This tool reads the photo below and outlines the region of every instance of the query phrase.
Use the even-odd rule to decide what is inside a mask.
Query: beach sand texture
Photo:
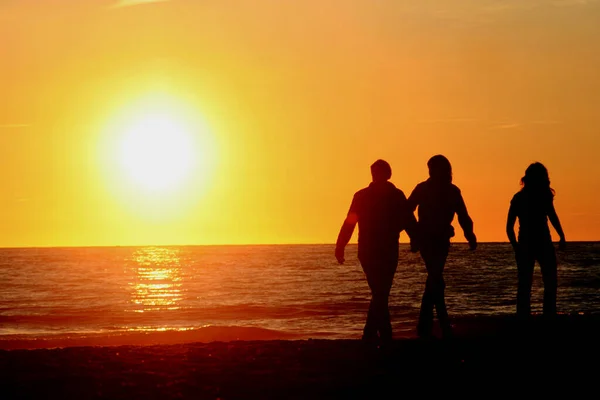
[[[462,393],[484,383],[505,389],[514,385],[539,386],[536,393],[545,387],[556,388],[559,383],[573,383],[573,387],[583,388],[586,381],[582,376],[598,370],[600,319],[596,316],[560,316],[557,321],[550,323],[537,318],[527,329],[517,326],[515,321],[507,317],[455,320],[456,336],[452,341],[437,340],[399,339],[386,349],[367,348],[358,340],[247,340],[239,341],[138,346],[91,346],[48,349],[0,351],[0,374],[2,378],[1,398],[112,399],[294,399],[399,398],[404,394],[441,390],[450,393]],[[552,376],[561,378],[552,382]]]

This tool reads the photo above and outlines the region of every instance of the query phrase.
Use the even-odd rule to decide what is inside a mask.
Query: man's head
[[[386,161],[379,159],[372,164],[370,168],[371,168],[371,173],[373,182],[388,181],[391,177],[392,173],[390,165]]]

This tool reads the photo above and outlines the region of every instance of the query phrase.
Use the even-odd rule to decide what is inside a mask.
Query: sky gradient
[[[354,192],[370,183],[369,164],[381,157],[393,168],[392,181],[408,195],[427,175],[426,161],[434,154],[445,154],[454,166],[454,181],[461,189],[480,241],[505,241],[505,221],[510,201],[528,164],[537,160],[547,165],[556,195],[555,204],[568,240],[600,240],[600,1],[458,0],[441,7],[437,1],[286,1],[274,0],[198,1],[0,0],[0,247],[175,244],[334,243]],[[172,191],[147,192],[128,182],[118,164],[115,144],[128,122],[159,109],[189,128],[197,147],[197,164],[186,184]],[[456,240],[465,240],[459,229]]]

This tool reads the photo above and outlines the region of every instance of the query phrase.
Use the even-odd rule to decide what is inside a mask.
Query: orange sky
[[[40,246],[248,243],[334,243],[354,192],[370,183],[369,166],[377,157],[388,160],[393,168],[392,181],[408,194],[427,175],[426,160],[436,153],[446,154],[453,164],[456,184],[462,189],[480,241],[505,241],[504,227],[508,204],[528,163],[539,160],[548,166],[557,195],[555,202],[568,240],[600,240],[600,212],[597,200],[600,188],[600,2],[589,0],[458,0],[445,7],[434,1],[351,1],[209,0],[135,1],[25,0],[0,3],[0,246]],[[109,143],[121,135],[119,121],[143,116],[153,99],[164,101],[175,119],[183,119],[203,152],[210,150],[211,165],[192,171],[187,184],[171,192],[149,193],[126,181],[115,160],[116,148]]]

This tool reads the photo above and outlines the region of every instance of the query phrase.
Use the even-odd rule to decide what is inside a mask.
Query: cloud
[[[591,4],[597,2],[597,0],[554,0],[552,3],[557,6],[571,6],[586,5]]]
[[[416,120],[415,122],[419,124],[471,124],[483,127],[488,126],[488,129],[495,130],[508,130],[537,125],[538,126],[549,126],[562,124],[562,121],[556,120],[530,120],[532,121],[489,120],[473,118],[468,118],[439,118]]]
[[[519,127],[523,124],[517,123],[505,123],[501,124],[494,125],[489,129],[503,129],[501,130],[510,129],[514,129]]]
[[[507,122],[495,121],[488,129],[497,130],[495,129],[502,130],[515,129],[517,128],[538,125],[536,126],[545,126],[558,125],[563,122],[556,120],[532,120],[534,121],[516,122],[518,121]]]
[[[139,5],[155,3],[170,1],[168,0],[118,0],[117,2],[109,7],[113,9],[126,7]]]
[[[473,118],[443,118],[439,119],[419,120],[418,119],[417,123],[426,124],[433,124],[454,123],[473,123],[478,122],[478,120]]]
[[[560,7],[579,6],[584,6],[596,3],[599,0],[553,0],[549,1],[545,0],[506,0],[508,1],[496,2],[484,6],[484,10],[490,12],[514,11],[523,10],[528,10],[550,6]]]
[[[0,129],[17,129],[26,128],[31,126],[31,124],[22,124],[15,123],[11,124],[0,124]]]
[[[596,213],[569,213],[568,215],[572,217],[577,217],[594,218],[600,218],[600,214]]]
[[[538,125],[556,125],[561,124],[561,121],[555,120],[534,120],[536,121],[531,121],[531,124]]]

